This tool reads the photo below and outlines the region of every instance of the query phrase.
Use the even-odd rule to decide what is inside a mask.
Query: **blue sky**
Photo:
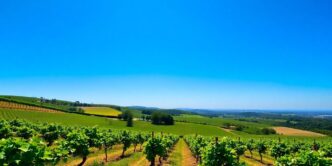
[[[13,1],[0,1],[0,93],[5,94],[57,98],[97,103],[106,103],[124,105],[135,105],[156,106],[165,108],[188,107],[194,108],[253,109],[297,109],[332,110],[332,22],[331,1],[287,0],[220,1],[216,0],[202,1],[193,0],[135,1],[137,2],[123,0],[115,1],[66,1],[62,0],[50,1]]]

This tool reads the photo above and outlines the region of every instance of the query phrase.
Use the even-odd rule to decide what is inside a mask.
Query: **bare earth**
[[[275,129],[278,134],[292,136],[304,136],[321,137],[326,135],[318,133],[317,133],[309,131],[297,129],[285,127],[276,127],[272,128]]]

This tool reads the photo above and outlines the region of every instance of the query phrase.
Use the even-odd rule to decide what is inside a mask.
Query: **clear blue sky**
[[[328,0],[291,0],[255,0],[251,1],[243,0],[207,0],[164,0],[136,1],[122,0],[114,1],[50,0],[22,1],[0,1],[0,94],[39,96],[97,103],[106,103],[124,105],[136,105],[155,106],[167,108],[183,107],[200,108],[267,109],[332,109],[332,2]]]

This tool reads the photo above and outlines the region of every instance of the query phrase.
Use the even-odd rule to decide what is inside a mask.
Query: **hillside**
[[[272,115],[276,118],[265,119],[263,114],[251,113],[239,116],[207,116],[175,109],[164,109],[144,107],[126,107],[103,104],[89,104],[51,99],[11,96],[0,96],[0,135],[3,139],[1,145],[16,143],[11,140],[22,141],[17,145],[9,147],[23,146],[21,148],[33,146],[49,151],[47,153],[57,154],[59,158],[55,161],[56,165],[77,165],[82,162],[83,158],[65,151],[72,147],[60,145],[65,145],[81,143],[78,148],[85,147],[87,155],[83,159],[86,166],[95,165],[142,165],[147,166],[151,164],[146,151],[154,152],[157,148],[149,146],[153,144],[160,145],[159,150],[163,151],[160,155],[167,154],[168,157],[157,159],[155,164],[170,165],[195,166],[211,162],[210,158],[201,157],[212,153],[214,146],[227,146],[223,151],[215,152],[220,155],[210,157],[215,158],[221,158],[220,154],[233,154],[233,156],[224,156],[232,160],[233,164],[238,165],[242,163],[249,166],[266,165],[272,165],[277,163],[279,153],[290,158],[290,153],[285,151],[290,147],[299,146],[307,152],[313,153],[317,156],[316,152],[311,150],[311,146],[316,147],[316,144],[322,146],[322,151],[329,153],[331,137],[309,131],[283,127],[276,127],[273,123],[285,121],[280,116]],[[156,125],[145,119],[157,111],[172,116],[175,121],[175,125]],[[118,115],[127,110],[131,110],[135,118],[133,127],[127,127],[126,122],[118,119]],[[295,160],[302,161],[302,152],[295,151]],[[54,140],[58,140],[50,147],[40,141],[48,141],[48,145],[52,144]],[[33,156],[46,164],[50,161]],[[264,153],[260,154],[259,146],[265,147]],[[329,158],[324,156],[319,159],[328,162]],[[110,141],[111,148],[106,145],[104,141]],[[276,134],[268,132],[273,128],[276,130]],[[34,141],[38,136],[40,140],[37,145]],[[11,158],[7,152],[2,152],[6,157]],[[144,141],[140,144],[138,151],[138,140]],[[109,154],[105,160],[105,150]],[[128,146],[124,151],[123,146]]]

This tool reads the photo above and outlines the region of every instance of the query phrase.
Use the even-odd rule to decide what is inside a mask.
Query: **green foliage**
[[[300,151],[300,150],[304,150],[306,148],[304,143],[298,142],[293,141],[295,142],[293,143],[289,145],[288,145],[290,153],[296,153]]]
[[[323,147],[323,151],[326,152],[323,154],[327,157],[328,157],[332,158],[332,144],[328,144]]]
[[[7,121],[1,120],[0,123],[0,139],[3,138],[7,138],[12,135],[11,132],[12,132],[10,128],[10,126]]]
[[[153,162],[154,164],[155,158],[161,149],[162,148],[161,145],[161,139],[155,137],[151,137],[153,138],[148,139],[147,144],[146,144],[144,152],[146,155],[147,160],[151,162],[151,166]]]
[[[88,137],[89,147],[100,147],[102,144],[102,135],[98,128],[94,127],[92,128],[84,128],[84,134]]]
[[[199,162],[201,157],[202,149],[203,147],[207,146],[208,143],[206,139],[205,139],[201,136],[197,136],[197,135],[194,137],[188,137],[185,139],[191,150],[191,151],[194,155],[196,159],[196,162]]]
[[[118,137],[116,135],[112,134],[110,130],[107,131],[103,131],[100,139],[102,146],[104,147],[105,159],[107,162],[108,155],[107,157],[108,149],[109,149],[113,148],[111,147],[118,143]]]
[[[250,140],[246,143],[246,147],[249,152],[250,152],[251,157],[252,159],[253,155],[252,153],[255,148],[255,145],[253,140],[252,139]]]
[[[237,141],[235,148],[234,146],[235,153],[236,151],[237,160],[239,161],[240,156],[244,154],[247,149],[246,150],[246,146],[243,142],[239,141],[238,143]]]
[[[144,150],[144,154],[146,154],[146,156],[147,160],[151,162],[151,165],[154,165],[155,161],[155,158],[157,155],[161,157],[166,157],[171,147],[177,142],[178,138],[174,136],[167,136],[163,137],[157,136],[153,136],[148,139],[148,140]]]
[[[66,140],[62,142],[61,147],[62,148],[68,151],[69,151],[69,153],[74,155],[75,156],[81,156],[83,159],[81,163],[83,165],[86,160],[87,156],[90,152],[89,151],[89,137],[87,136],[82,132],[76,131],[70,132],[67,136]]]
[[[34,133],[34,130],[26,126],[21,126],[23,127],[19,127],[17,130],[16,135],[19,137],[21,137],[25,139],[28,139],[32,137]]]
[[[209,143],[205,149],[202,154],[202,165],[205,166],[227,165],[231,166],[235,166],[239,165],[236,158],[236,154],[234,150],[230,149],[227,145],[227,144],[226,140],[223,140],[219,142],[218,141]]]
[[[270,152],[271,156],[277,159],[284,155],[289,154],[290,150],[289,152],[289,149],[285,143],[279,142],[274,142],[271,147],[270,150]]]
[[[325,166],[332,165],[332,160],[328,158],[324,157],[324,153],[320,152],[312,151],[301,151],[301,152],[296,154],[295,156],[293,155],[286,155],[279,158],[276,163],[277,166]]]
[[[33,165],[45,165],[45,163],[51,163],[56,158],[52,158],[52,154],[45,144],[40,140],[38,139],[32,139],[31,141],[27,142],[24,140],[20,139],[8,138],[10,139],[0,141],[0,165],[20,166]]]
[[[265,154],[267,150],[267,146],[265,142],[261,141],[256,144],[256,149],[258,152],[259,153],[261,162],[263,161],[262,154]]]
[[[136,150],[136,148],[138,144],[143,144],[145,139],[144,138],[142,134],[140,133],[135,133],[137,134],[134,133],[132,137],[132,142],[134,146],[134,153]]]
[[[55,140],[57,140],[60,136],[60,131],[58,125],[52,124],[45,124],[45,125],[41,130],[40,132],[42,136],[42,138],[48,142],[48,146],[51,146]]]
[[[123,150],[121,156],[122,157],[124,157],[124,154],[125,152],[129,147],[132,143],[132,139],[130,134],[129,131],[124,131],[126,130],[122,131],[121,131],[119,135],[119,141],[123,146]]]

